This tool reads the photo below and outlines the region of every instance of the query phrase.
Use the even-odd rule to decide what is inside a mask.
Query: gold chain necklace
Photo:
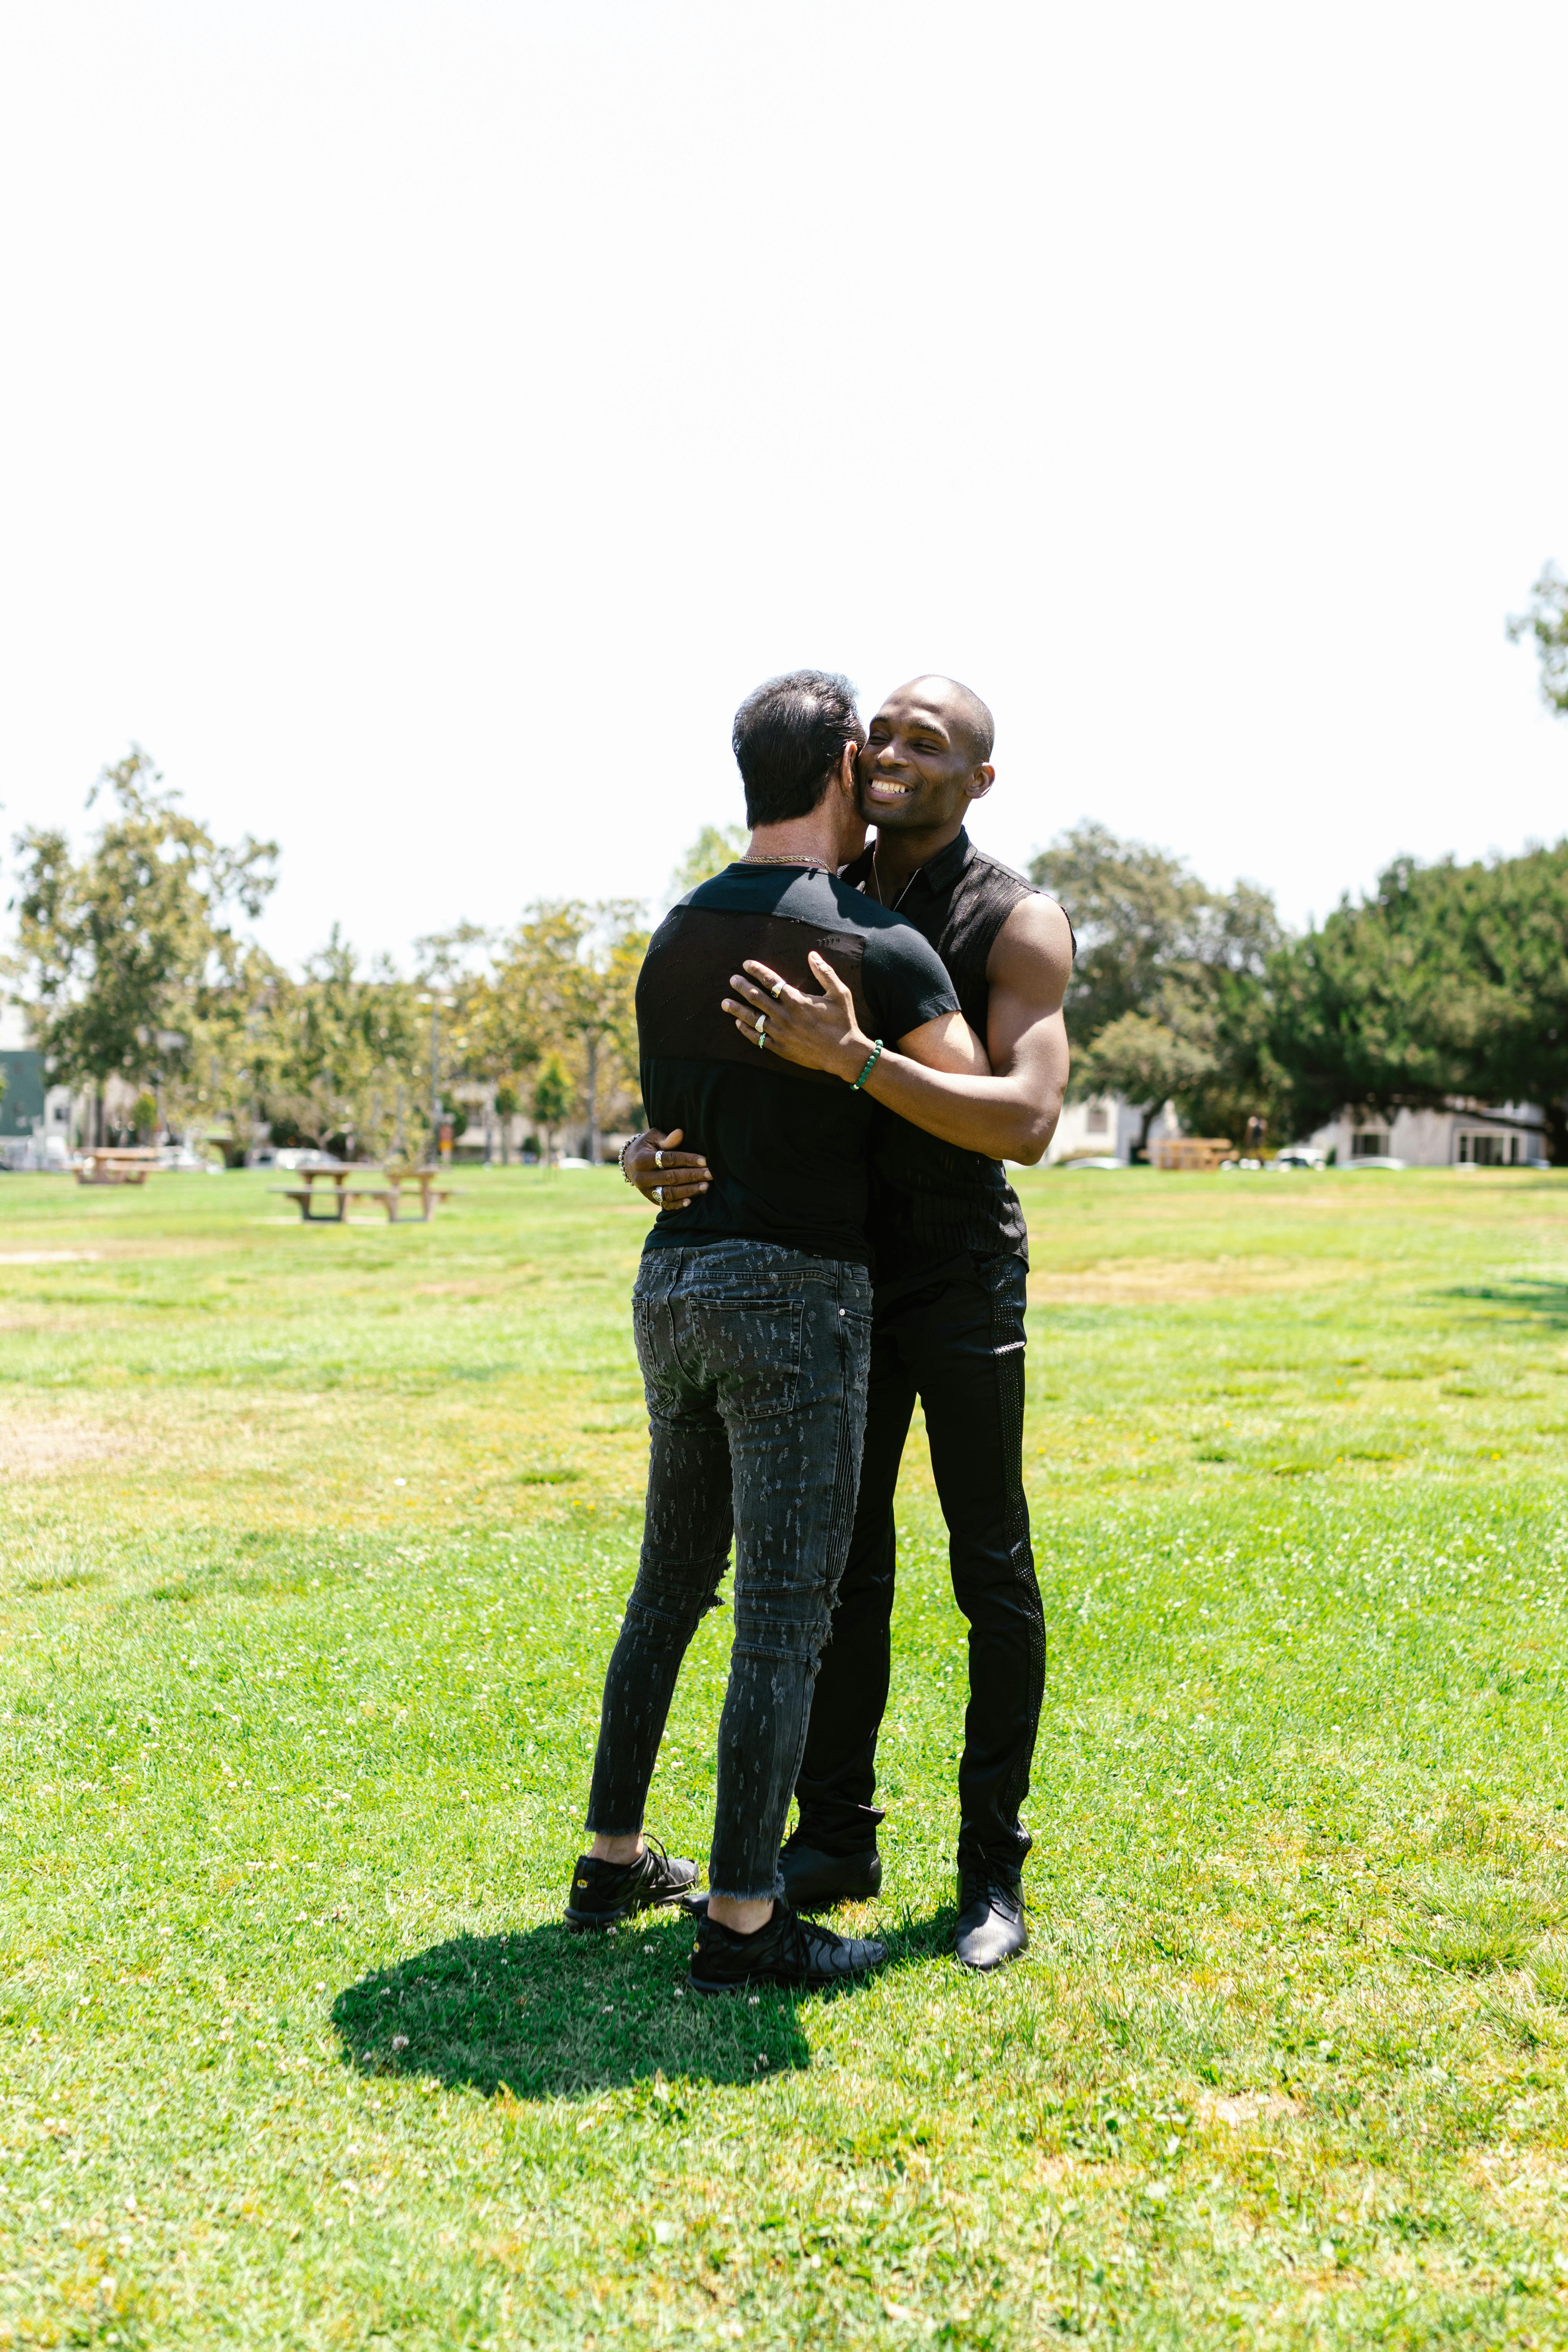
[[[745,864],[769,864],[794,865],[811,867],[831,874],[837,870],[819,859],[809,856],[793,856],[774,855],[747,856],[736,862]]]

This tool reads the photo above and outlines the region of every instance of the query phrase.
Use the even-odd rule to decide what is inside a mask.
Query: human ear
[[[994,767],[988,763],[980,763],[973,771],[966,785],[966,794],[972,800],[977,800],[985,796],[989,792],[994,781]]]

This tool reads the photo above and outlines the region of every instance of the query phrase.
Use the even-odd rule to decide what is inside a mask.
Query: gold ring
[[[662,1169],[664,1164],[664,1154],[662,1149],[657,1149],[655,1154],[655,1161],[656,1167]]]
[[[661,1184],[652,1188],[653,1196],[658,1203],[662,1211],[664,1188]]]
[[[776,981],[770,992],[775,1000],[782,1000],[784,992],[784,982],[781,979]]]

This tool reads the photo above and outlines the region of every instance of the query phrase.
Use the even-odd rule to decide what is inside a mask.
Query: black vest
[[[936,1139],[879,1105],[873,1128],[871,1228],[877,1281],[900,1280],[964,1255],[1006,1255],[1027,1259],[1027,1233],[1021,1207],[1000,1162]],[[986,968],[995,938],[1015,907],[1037,887],[974,846],[963,829],[954,840],[915,873],[897,900],[897,909],[932,944],[949,971],[963,1013],[983,1042],[987,1038],[989,992]],[[843,870],[843,880],[863,889],[871,878],[870,851]]]

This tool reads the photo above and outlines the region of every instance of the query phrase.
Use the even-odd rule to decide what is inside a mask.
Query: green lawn
[[[1568,2345],[1568,1800],[1560,1706],[1568,1631],[1568,1181],[1523,1173],[1198,1177],[1051,1173],[1024,1180],[1036,1256],[1027,1453],[1051,1656],[1033,1796],[1032,1953],[997,1979],[966,1979],[946,1957],[964,1654],[922,1449],[901,1490],[902,1584],[885,1761],[887,1899],[851,1916],[891,1943],[883,1978],[834,2000],[689,1999],[678,1918],[587,1945],[554,1924],[579,1836],[603,1666],[635,1562],[644,1432],[626,1306],[644,1213],[613,1174],[474,1173],[434,1225],[300,1228],[258,1177],[162,1177],[138,1193],[0,1177],[0,1499],[4,1540],[0,2343],[97,2347],[866,2346]],[[649,1811],[674,1852],[704,1853],[727,1623],[717,1616],[693,1650]]]

